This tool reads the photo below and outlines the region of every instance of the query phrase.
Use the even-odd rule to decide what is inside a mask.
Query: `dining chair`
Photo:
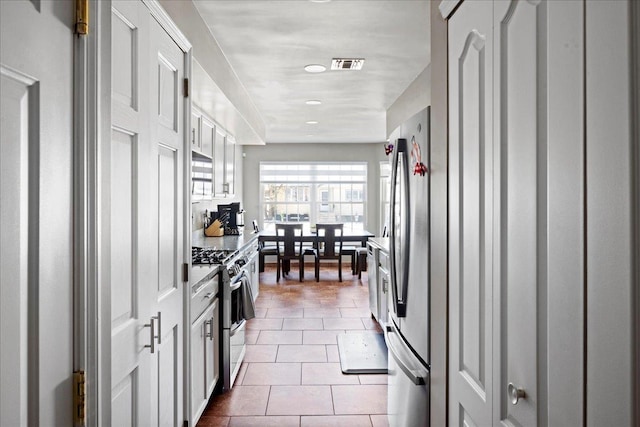
[[[265,266],[265,256],[277,256],[278,252],[277,246],[272,244],[266,246],[265,243],[259,241],[258,245],[259,255],[259,273],[264,272]],[[254,232],[257,233],[260,231],[259,226],[257,220],[253,220],[253,224]]]
[[[299,279],[302,283],[304,275],[303,259],[302,238],[303,228],[302,224],[276,224],[276,235],[278,238],[276,242],[277,252],[277,280],[279,282],[281,270],[284,277],[288,273],[291,260],[297,260],[299,268]]]
[[[315,262],[315,271],[316,281],[319,281],[319,269],[321,260],[338,260],[338,267],[339,281],[342,282],[342,266],[343,244],[343,224],[316,224],[316,240],[315,251],[317,251]]]

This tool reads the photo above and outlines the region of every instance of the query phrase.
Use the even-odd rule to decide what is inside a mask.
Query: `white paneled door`
[[[573,1],[498,0],[494,1],[465,1],[449,20],[450,238],[450,369],[449,414],[452,425],[484,426],[491,425],[580,425],[582,344],[581,298],[582,286],[582,125],[582,3]],[[573,393],[558,381],[558,374],[575,389]],[[567,321],[565,312],[575,313]]]
[[[183,386],[183,286],[180,267],[183,256],[183,188],[184,120],[182,84],[184,76],[185,54],[161,26],[142,1],[113,1],[112,17],[112,139],[103,149],[103,172],[106,183],[104,205],[109,211],[103,263],[109,276],[104,278],[111,284],[111,419],[112,425],[150,425],[181,426],[183,418],[182,390]]]
[[[73,421],[71,409],[71,373],[73,369],[72,245],[73,61],[73,5],[72,1],[17,0],[0,2],[0,351],[0,426],[53,425],[71,425]]]
[[[493,329],[492,325],[494,292],[493,280],[494,152],[492,125],[493,119],[492,94],[492,8],[489,2],[464,2],[449,23],[449,113],[450,127],[449,194],[450,324],[450,402],[449,417],[453,426],[487,426],[492,424],[494,374]]]

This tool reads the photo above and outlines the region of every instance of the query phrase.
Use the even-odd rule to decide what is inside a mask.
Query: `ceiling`
[[[318,2],[306,0],[193,0],[196,7],[261,115],[266,127],[266,142],[381,142],[386,140],[386,110],[430,62],[429,17],[429,0],[338,0]],[[361,71],[330,70],[332,58],[365,58]],[[323,64],[328,71],[314,74],[303,70],[307,64]],[[322,105],[306,105],[306,100],[321,100]],[[315,120],[318,124],[306,124]]]

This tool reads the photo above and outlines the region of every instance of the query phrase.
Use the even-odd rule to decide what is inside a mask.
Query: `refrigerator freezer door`
[[[427,369],[405,344],[394,325],[390,323],[385,332],[385,339],[389,350],[388,365],[388,419],[390,427],[423,427],[429,425],[429,373]]]

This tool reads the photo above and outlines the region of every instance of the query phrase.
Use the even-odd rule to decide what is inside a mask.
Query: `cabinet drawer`
[[[219,279],[220,275],[216,274],[211,278],[202,281],[192,287],[191,316],[191,324],[203,313],[217,296],[219,289]]]

